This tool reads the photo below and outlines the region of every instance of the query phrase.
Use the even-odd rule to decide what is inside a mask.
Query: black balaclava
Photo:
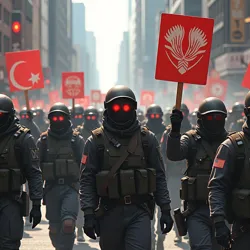
[[[92,114],[85,114],[84,117],[84,127],[89,130],[93,130],[101,126],[100,125],[98,118],[100,117],[96,114],[90,113]]]
[[[107,108],[105,113],[107,114],[108,122],[113,128],[118,129],[126,129],[130,127],[135,121],[137,116],[136,115],[135,104],[130,99],[126,98],[118,98],[113,101],[107,104]]]
[[[2,133],[6,131],[12,123],[14,119],[15,115],[14,117],[14,114],[6,113],[0,113],[0,133]]]
[[[225,133],[225,123],[226,115],[222,113],[217,112],[215,113],[209,113],[205,115],[202,115],[201,118],[198,119],[198,125],[200,125],[202,130],[209,136],[213,137],[216,136],[220,136],[224,131]]]
[[[72,121],[75,127],[79,126],[80,124],[81,126],[84,121],[84,117],[82,113],[77,114],[79,113],[74,113],[74,116],[72,120],[74,121]]]
[[[49,115],[50,126],[50,130],[54,133],[59,134],[63,134],[67,132],[71,125],[70,117],[61,112],[54,112]]]

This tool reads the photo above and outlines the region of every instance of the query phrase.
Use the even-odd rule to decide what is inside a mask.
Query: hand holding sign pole
[[[169,14],[162,14],[161,20],[158,49],[155,79],[178,82],[176,100],[176,108],[180,110],[183,90],[183,83],[205,85],[207,77],[212,38],[214,21],[213,19]]]
[[[30,106],[29,102],[28,91],[33,89],[37,89],[44,88],[44,82],[41,63],[40,54],[40,50],[32,50],[28,51],[9,52],[5,54],[6,66],[8,73],[8,77],[10,85],[10,91],[13,92],[20,91],[24,91],[26,106],[27,110],[30,110]]]

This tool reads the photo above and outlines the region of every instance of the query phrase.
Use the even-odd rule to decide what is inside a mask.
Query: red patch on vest
[[[81,161],[82,164],[86,164],[87,158],[88,158],[87,155],[83,155]]]
[[[216,159],[215,160],[213,166],[213,167],[223,169],[224,168],[225,160],[223,160],[218,158]]]

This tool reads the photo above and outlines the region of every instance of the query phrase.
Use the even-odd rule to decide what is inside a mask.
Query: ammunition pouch
[[[209,179],[209,175],[197,175],[196,177],[192,177],[186,176],[181,179],[181,184],[180,197],[182,200],[189,201],[206,201],[208,198],[208,187],[207,189]]]
[[[239,218],[249,219],[250,217],[250,190],[246,189],[234,189],[232,193],[232,209],[235,216]]]
[[[19,192],[20,192],[21,187],[23,182],[22,179],[21,169],[0,169],[0,193]]]
[[[23,217],[25,217],[29,216],[30,209],[29,208],[29,204],[30,204],[29,200],[29,196],[26,192],[22,192],[21,199],[21,212]]]
[[[62,178],[69,178],[73,180],[75,180],[79,179],[79,167],[77,163],[73,160],[60,159],[56,159],[55,162],[43,162],[41,163],[41,167],[43,178],[46,181],[53,181]]]
[[[99,172],[96,176],[96,180],[97,194],[101,197],[107,197],[110,199],[118,199],[121,197],[129,195],[144,195],[149,194],[155,192],[156,188],[156,173],[154,169],[146,168],[148,169],[137,169],[121,170],[109,179],[108,182],[107,188],[105,188],[109,171],[103,171]]]

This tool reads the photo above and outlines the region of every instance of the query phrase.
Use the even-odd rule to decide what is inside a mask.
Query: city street
[[[42,221],[42,222],[37,228],[33,230],[30,228],[25,227],[25,231],[24,236],[22,243],[21,250],[52,250],[54,249],[51,244],[48,234],[48,224],[44,217]],[[174,237],[174,233],[172,232],[166,237],[165,242],[165,250],[188,250],[189,248],[188,244],[185,241],[177,246],[175,245],[173,241]],[[86,242],[79,244],[76,242],[74,249],[75,250],[100,250],[98,242],[91,240],[87,239],[87,235],[86,238],[85,236]],[[44,210],[43,213],[44,215]]]

